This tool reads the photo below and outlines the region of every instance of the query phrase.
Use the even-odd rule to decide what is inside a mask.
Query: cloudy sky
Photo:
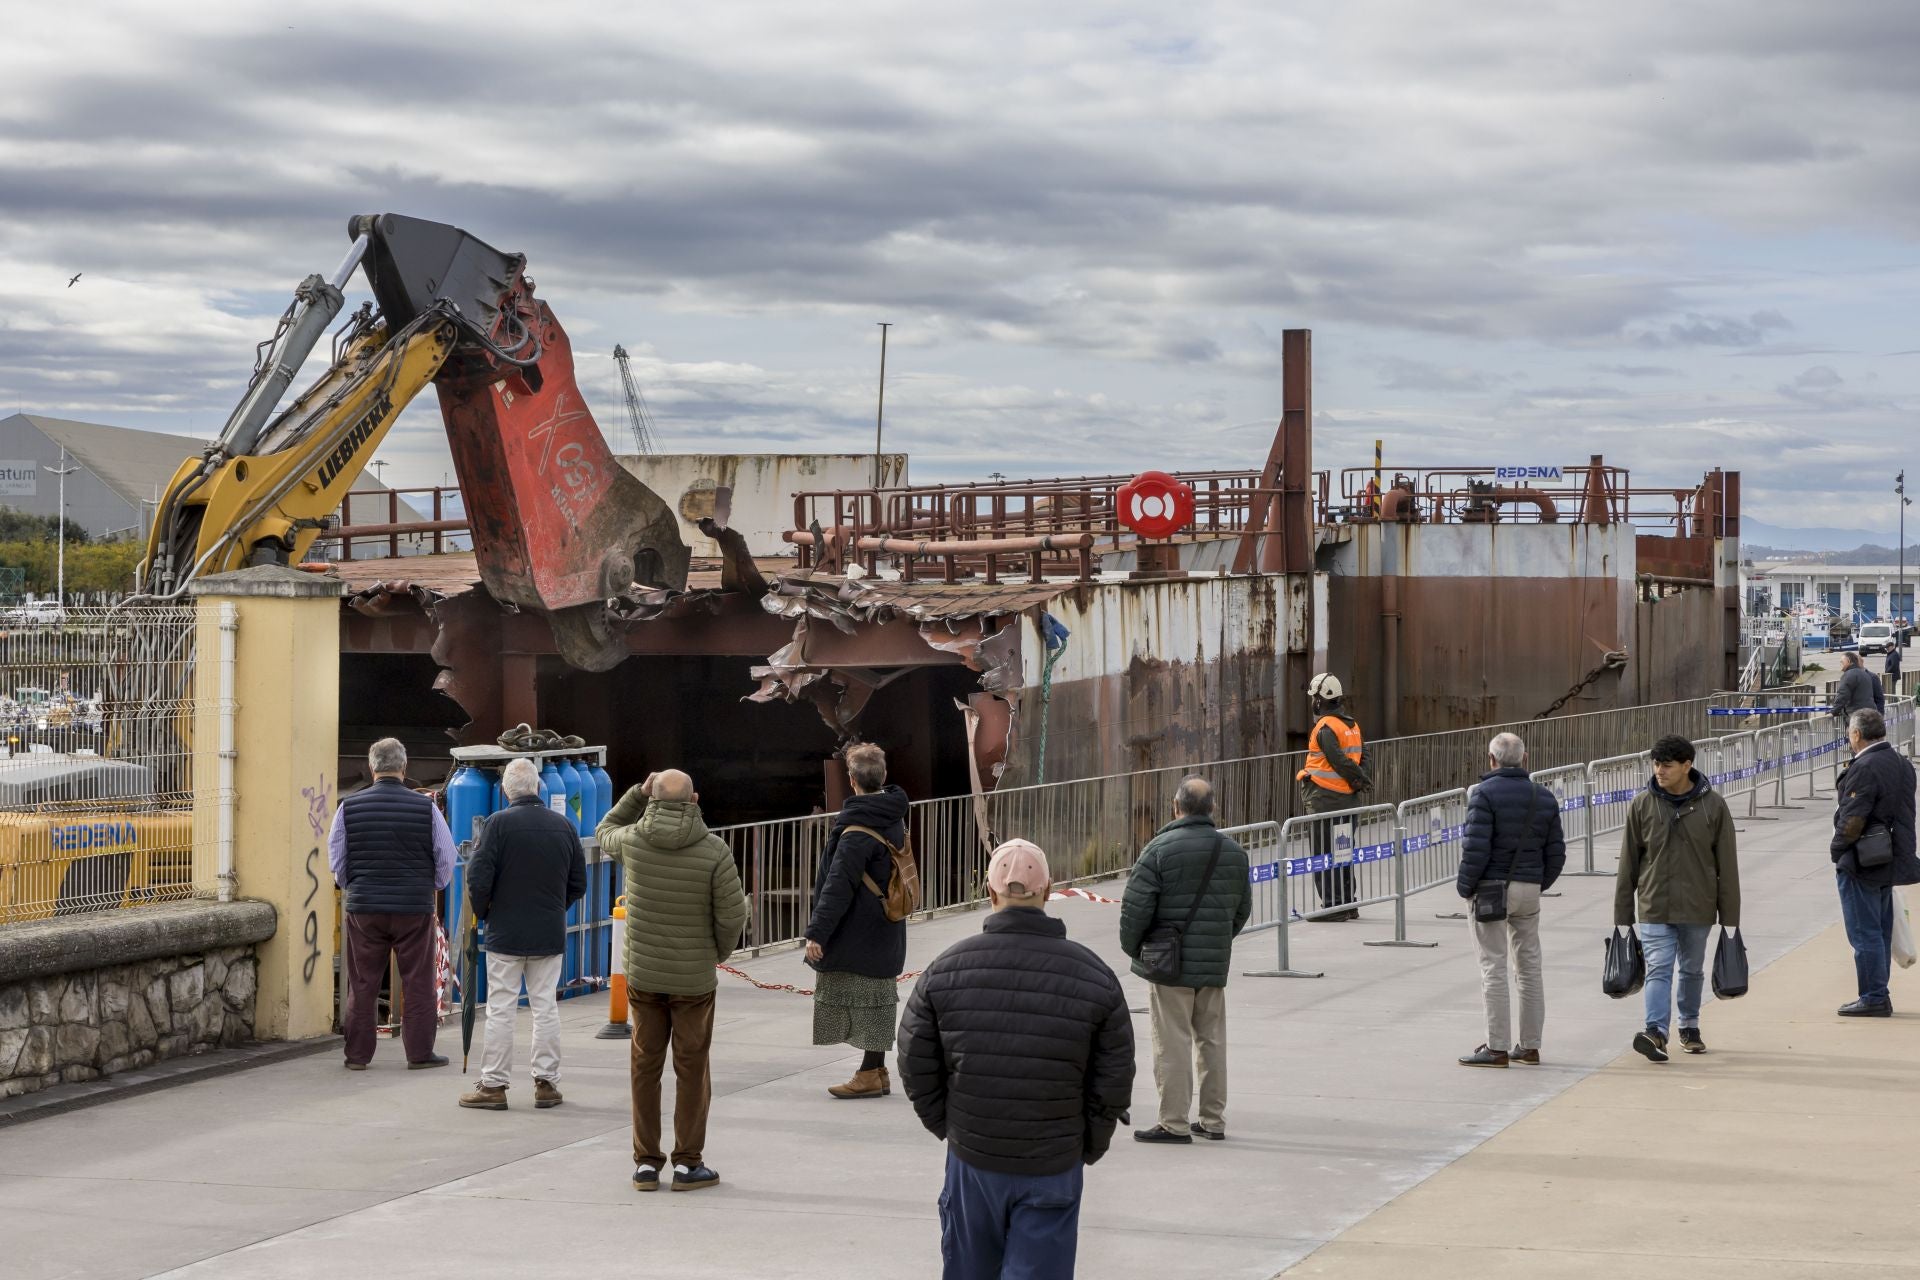
[[[1280,330],[1314,330],[1317,465],[1358,465],[1382,436],[1390,465],[1578,461],[1598,451],[1646,484],[1689,484],[1714,463],[1745,472],[1747,512],[1782,525],[1892,526],[1891,485],[1919,411],[1920,7],[1907,0],[1432,4],[1422,0],[1142,3],[807,4],[201,4],[39,6],[0,51],[0,407],[208,435],[222,423],[293,284],[339,262],[349,214],[389,210],[452,222],[530,259],[529,270],[571,334],[603,429],[626,439],[611,347],[629,347],[667,450],[870,450],[881,320],[890,321],[887,445],[910,451],[920,480],[1260,464],[1278,412]],[[435,410],[421,401],[385,445],[389,483],[436,483],[450,467]]]

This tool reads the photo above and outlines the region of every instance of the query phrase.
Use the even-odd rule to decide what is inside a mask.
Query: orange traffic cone
[[[630,1039],[629,1004],[627,993],[627,983],[618,935],[620,930],[616,929],[610,945],[609,1021],[594,1037],[598,1039]],[[615,904],[611,917],[617,926],[624,923],[626,913],[623,904]]]

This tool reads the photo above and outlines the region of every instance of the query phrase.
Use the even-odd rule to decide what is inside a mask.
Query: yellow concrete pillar
[[[274,937],[260,944],[255,1032],[259,1040],[301,1039],[330,1033],[334,1021],[335,897],[326,844],[336,796],[338,747],[339,581],[281,566],[260,566],[195,580],[190,589],[196,603],[195,828],[213,838],[219,830],[220,662],[223,617],[232,617],[234,724],[231,891],[239,898],[270,902],[279,914]]]

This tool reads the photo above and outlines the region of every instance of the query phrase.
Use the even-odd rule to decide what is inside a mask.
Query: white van
[[[1858,650],[1862,654],[1891,652],[1895,645],[1895,628],[1892,623],[1878,622],[1867,622],[1860,627],[1858,638]]]

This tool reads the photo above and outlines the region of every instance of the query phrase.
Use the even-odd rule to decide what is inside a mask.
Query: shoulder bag
[[[1176,984],[1184,974],[1182,954],[1184,934],[1191,926],[1201,901],[1208,889],[1225,839],[1216,832],[1215,842],[1200,883],[1183,922],[1177,926],[1169,922],[1156,925],[1143,940],[1137,957],[1148,981],[1163,984]]]
[[[1492,923],[1504,920],[1508,917],[1507,895],[1508,879],[1486,879],[1476,886],[1473,902],[1473,919],[1475,923]],[[1517,843],[1511,853],[1507,870],[1510,877],[1514,863],[1530,838],[1532,818],[1536,810],[1541,787],[1528,778],[1532,791],[1526,817]]]
[[[1893,859],[1893,849],[1890,829],[1885,824],[1876,822],[1865,828],[1854,844],[1853,850],[1858,867],[1863,870],[1876,870],[1890,864]]]

